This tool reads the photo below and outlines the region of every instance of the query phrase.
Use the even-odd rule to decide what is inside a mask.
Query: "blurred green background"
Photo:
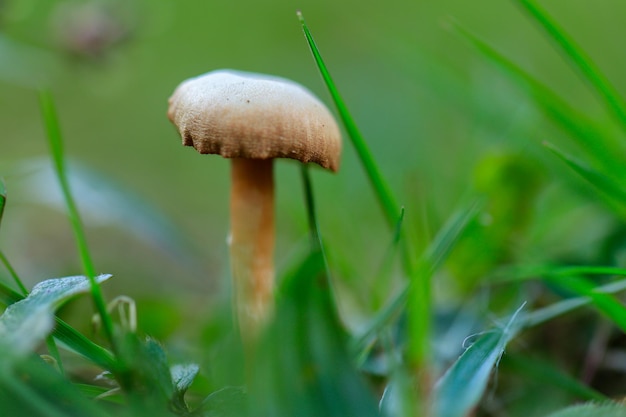
[[[592,207],[578,205],[576,190],[550,181],[552,169],[565,169],[539,144],[547,139],[574,153],[577,149],[539,113],[533,102],[459,36],[446,28],[452,18],[510,57],[589,117],[606,122],[604,109],[524,12],[511,1],[495,0],[390,0],[383,2],[311,0],[232,1],[130,0],[0,0],[0,172],[10,193],[0,235],[0,245],[28,286],[47,278],[82,273],[65,213],[55,208],[56,181],[46,169],[48,150],[38,108],[37,88],[46,87],[54,93],[68,154],[75,171],[75,193],[81,207],[97,269],[115,275],[105,289],[107,295],[129,294],[140,302],[140,317],[153,315],[158,326],[147,329],[164,335],[184,313],[191,317],[216,298],[228,275],[227,249],[229,181],[229,161],[185,148],[166,117],[167,99],[181,80],[215,69],[230,68],[281,75],[305,84],[333,108],[303,36],[295,11],[301,9],[338,87],[398,199],[407,210],[407,225],[425,243],[474,186],[499,195],[506,189],[519,190],[511,199],[526,204],[500,205],[500,212],[523,210],[508,221],[523,223],[524,239],[508,251],[528,261],[584,249],[611,224]],[[321,225],[342,297],[342,308],[366,314],[372,303],[375,273],[392,238],[351,146],[346,140],[341,173],[334,175],[315,169],[313,176]],[[541,3],[577,40],[620,91],[626,91],[625,60],[622,40],[626,3],[620,0],[546,0]],[[307,226],[298,167],[290,160],[276,163],[278,240],[277,267],[282,269],[305,243]],[[488,171],[509,158],[520,158],[521,173],[499,183]],[[163,309],[161,299],[183,312],[157,315]],[[393,281],[383,292],[393,291]]]

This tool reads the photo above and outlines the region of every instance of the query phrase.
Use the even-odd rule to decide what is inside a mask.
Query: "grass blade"
[[[590,184],[603,196],[611,208],[617,211],[619,214],[624,215],[624,207],[626,207],[626,190],[619,184],[609,177],[599,171],[587,166],[561,151],[553,145],[548,143],[544,143],[545,146],[564,162],[573,170]],[[619,202],[619,205],[614,204]]]
[[[456,211],[444,225],[435,237],[424,253],[420,264],[429,266],[428,275],[432,274],[444,261],[470,222],[478,213],[482,205],[480,200],[474,200]],[[387,306],[376,315],[370,324],[360,335],[355,338],[353,345],[357,352],[361,352],[369,343],[374,336],[380,333],[383,328],[392,320],[400,315],[406,304],[409,293],[408,287],[402,290]]]
[[[544,30],[555,43],[569,61],[598,94],[609,110],[621,124],[622,128],[626,130],[626,105],[615,89],[606,77],[602,74],[593,61],[583,50],[548,13],[544,10],[532,0],[516,0]]]
[[[435,417],[463,417],[468,415],[479,402],[487,386],[492,370],[496,367],[507,344],[517,333],[519,329],[519,319],[520,308],[513,315],[504,328],[495,329],[482,334],[461,356],[448,370],[436,385],[434,394],[433,409]]]
[[[114,347],[113,328],[112,320],[106,309],[106,304],[99,285],[95,279],[96,274],[81,221],[78,209],[71,194],[64,158],[63,142],[55,107],[50,93],[43,91],[39,95],[41,111],[52,154],[56,172],[67,207],[70,220],[86,276],[90,282],[92,298],[101,319],[105,333],[110,342]]]
[[[28,291],[15,270],[11,265],[6,257],[2,251],[0,251],[0,261],[5,267],[24,296],[28,294]]]
[[[366,173],[371,185],[375,192],[389,226],[394,227],[400,212],[400,209],[393,196],[390,188],[384,179],[375,161],[369,148],[347,108],[325,64],[301,13],[298,11],[298,17],[302,26],[305,36],[319,70],[334,102],[337,110],[353,146],[354,147]]]
[[[601,164],[618,170],[622,170],[622,164],[614,157],[619,153],[619,149],[614,140],[608,137],[606,132],[602,130],[585,115],[577,111],[564,100],[535,78],[483,41],[477,36],[454,20],[449,20],[450,27],[467,41],[486,58],[508,75],[525,91],[529,91],[543,111],[548,116],[592,156]]]
[[[591,281],[580,276],[573,275],[566,277],[552,277],[548,276],[547,279],[565,289],[590,299],[595,308],[612,320],[614,324],[618,326],[622,331],[626,332],[626,307],[611,295],[597,291],[597,286]]]

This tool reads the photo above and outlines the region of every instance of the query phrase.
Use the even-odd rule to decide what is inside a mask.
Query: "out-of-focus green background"
[[[544,120],[529,100],[461,38],[445,27],[451,18],[464,25],[562,95],[573,106],[594,118],[605,119],[602,107],[533,23],[513,1],[491,0],[286,1],[76,0],[0,0],[0,172],[10,193],[0,235],[0,245],[28,285],[47,278],[81,273],[68,222],[63,213],[53,208],[56,184],[45,168],[49,153],[38,109],[37,88],[50,88],[56,101],[68,157],[82,186],[76,188],[97,269],[115,275],[106,288],[107,295],[128,294],[139,298],[149,312],[149,300],[166,298],[194,309],[210,301],[228,274],[227,248],[229,181],[229,161],[185,148],[166,117],[167,99],[180,81],[213,69],[230,68],[269,73],[295,79],[332,105],[312,59],[295,13],[300,8],[345,100],[415,230],[425,223],[436,229],[469,191],[477,162],[494,153],[530,155],[540,172],[545,152],[539,145],[544,139],[559,143],[563,134]],[[363,303],[391,236],[352,148],[346,140],[342,171],[336,176],[315,168],[313,176],[322,230],[340,287],[360,289],[345,305]],[[626,16],[626,3],[620,0],[546,0],[541,3],[587,51],[621,92],[626,91],[622,29]],[[277,264],[280,270],[305,242],[306,221],[298,168],[293,161],[280,161],[276,164],[278,241]],[[558,251],[548,240],[544,242],[547,251]],[[568,229],[558,222],[550,227]]]

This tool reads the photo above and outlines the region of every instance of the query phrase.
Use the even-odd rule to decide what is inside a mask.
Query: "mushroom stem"
[[[259,160],[236,158],[231,160],[231,175],[232,179],[231,192],[231,228],[230,243],[231,265],[234,282],[236,310],[242,338],[249,340],[254,339],[259,329],[271,311],[273,294],[274,268],[273,262],[275,235],[274,226],[274,202],[273,163],[271,159]]]

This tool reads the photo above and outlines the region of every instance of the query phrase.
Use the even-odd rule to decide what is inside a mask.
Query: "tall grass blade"
[[[326,66],[301,13],[298,11],[298,17],[302,26],[306,39],[313,55],[316,63],[336,107],[344,126],[361,162],[372,187],[376,194],[378,201],[381,206],[386,219],[390,227],[394,227],[400,211],[400,209],[393,196],[390,188],[382,176],[379,168],[375,161],[369,148],[358,128],[339,92]]]
[[[601,164],[621,170],[622,166],[615,156],[619,151],[612,138],[585,115],[576,110],[554,92],[516,64],[490,46],[469,30],[453,20],[449,20],[450,27],[467,41],[488,60],[510,77],[514,82],[520,86],[520,90],[528,91],[546,115],[566,132],[593,157]]]
[[[92,260],[78,210],[71,193],[65,165],[63,144],[62,137],[54,103],[51,94],[46,91],[41,91],[39,96],[41,111],[52,154],[56,172],[67,207],[70,220],[85,273],[90,282],[92,298],[101,320],[105,334],[112,345],[115,345],[113,334],[113,325],[112,320],[106,309],[106,304],[99,285],[95,280],[96,272]]]
[[[545,146],[564,162],[574,171],[595,188],[601,194],[612,209],[616,210],[619,215],[624,215],[626,206],[626,190],[617,182],[599,171],[587,166],[561,151],[553,145],[548,143],[544,143]]]
[[[436,385],[434,395],[433,405],[434,417],[463,417],[469,415],[478,403],[483,395],[493,369],[497,366],[507,344],[517,333],[519,329],[519,318],[520,308],[513,315],[506,326],[489,331],[481,335],[461,356],[448,370]]]
[[[623,129],[626,130],[626,105],[613,86],[597,67],[593,61],[584,51],[556,21],[542,8],[532,0],[516,0],[544,30],[574,67],[599,95],[609,110],[616,118],[620,123]]]

